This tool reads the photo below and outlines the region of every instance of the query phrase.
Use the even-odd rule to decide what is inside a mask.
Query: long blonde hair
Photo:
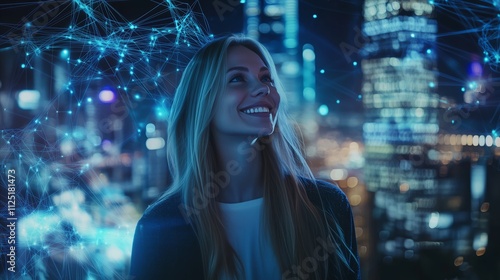
[[[214,174],[222,170],[218,165],[210,129],[216,100],[225,88],[226,59],[228,51],[231,47],[238,45],[244,46],[258,54],[270,70],[277,90],[282,95],[282,102],[273,135],[258,138],[259,149],[254,151],[262,154],[263,170],[265,222],[282,271],[300,263],[308,257],[312,256],[318,236],[324,240],[334,240],[333,244],[344,244],[341,232],[333,237],[327,222],[321,211],[314,206],[307,196],[302,178],[314,179],[302,153],[300,144],[284,110],[283,87],[279,81],[273,61],[268,51],[257,41],[241,36],[230,36],[209,42],[197,52],[185,69],[175,95],[169,117],[167,151],[173,182],[158,202],[180,192],[182,202],[179,208],[193,227],[199,241],[206,279],[217,279],[224,275],[240,279],[242,270],[241,263],[228,241],[220,219],[218,206],[215,199],[219,190],[214,182]],[[316,269],[313,279],[323,279],[328,272],[327,262],[319,264],[321,269]],[[346,264],[337,248],[337,258]]]

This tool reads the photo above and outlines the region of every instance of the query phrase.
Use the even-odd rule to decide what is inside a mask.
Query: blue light
[[[21,109],[28,110],[32,110],[38,108],[41,97],[40,91],[36,90],[23,90],[21,91],[20,91],[17,99],[18,103],[18,105]]]
[[[318,108],[318,112],[321,116],[325,116],[329,113],[329,109],[327,105],[324,104],[322,105]]]
[[[340,104],[340,100],[336,100],[336,103],[339,104]]]
[[[60,57],[64,59],[69,57],[69,50],[67,49],[63,49],[61,52]]]
[[[324,68],[323,70],[322,68],[320,71],[321,74],[324,74],[325,72]]]
[[[353,64],[353,66],[357,66],[358,63],[355,61],[351,64]]]

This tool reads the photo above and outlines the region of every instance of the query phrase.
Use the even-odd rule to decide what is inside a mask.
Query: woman
[[[131,276],[139,279],[359,279],[359,265],[351,210],[345,195],[335,186],[325,182],[314,180],[301,152],[299,143],[281,102],[283,91],[272,60],[267,50],[256,41],[237,35],[212,41],[200,49],[185,69],[174,99],[169,119],[167,151],[174,182],[162,197],[147,209],[137,225],[132,253]]]

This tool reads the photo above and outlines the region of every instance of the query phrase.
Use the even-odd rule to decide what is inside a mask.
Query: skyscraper
[[[413,263],[418,261],[424,250],[456,245],[449,242],[453,237],[451,231],[441,230],[449,227],[455,217],[450,211],[456,204],[444,205],[439,203],[460,192],[461,188],[438,189],[438,162],[432,160],[435,153],[434,148],[438,141],[439,125],[438,113],[439,97],[437,92],[436,55],[435,45],[437,29],[437,23],[433,17],[434,7],[427,1],[382,1],[366,0],[364,8],[364,18],[363,31],[368,40],[363,50],[362,68],[364,77],[362,90],[366,121],[363,127],[366,156],[366,162],[364,170],[367,188],[374,193],[374,217],[377,242],[378,261],[385,265],[403,262]]]

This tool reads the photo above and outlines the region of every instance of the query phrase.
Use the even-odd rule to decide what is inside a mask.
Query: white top
[[[277,258],[271,244],[269,234],[267,230],[263,225],[264,221],[263,216],[263,198],[256,199],[239,203],[218,203],[221,211],[222,220],[229,242],[242,262],[244,269],[245,280],[257,279],[262,280],[282,279],[282,277]]]

